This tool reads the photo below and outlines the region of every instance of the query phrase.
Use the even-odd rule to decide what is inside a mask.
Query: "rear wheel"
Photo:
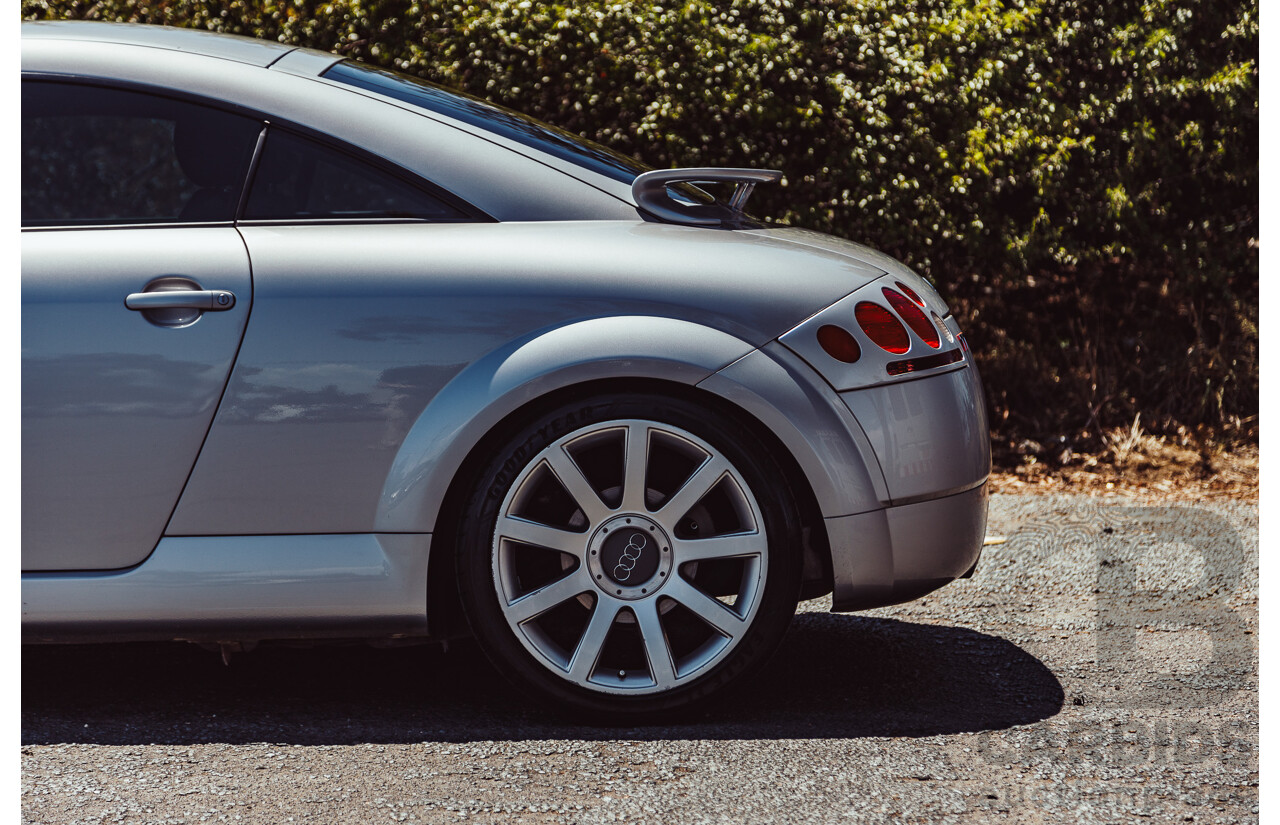
[[[460,532],[459,583],[468,619],[490,658],[511,680],[557,702],[616,722],[691,705],[750,673],[774,650],[795,611],[800,579],[800,551],[793,504],[775,464],[745,430],[716,411],[676,399],[620,396],[563,408],[533,421],[510,441],[483,474]]]

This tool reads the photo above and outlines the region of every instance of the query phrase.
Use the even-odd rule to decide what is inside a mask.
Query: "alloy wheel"
[[[491,545],[493,583],[503,618],[520,643],[548,670],[573,684],[595,692],[636,695],[668,691],[699,678],[729,656],[751,626],[763,598],[770,551],[759,504],[740,472],[718,449],[684,429],[651,420],[629,419],[600,422],[574,431],[552,442],[523,466],[499,508]]]

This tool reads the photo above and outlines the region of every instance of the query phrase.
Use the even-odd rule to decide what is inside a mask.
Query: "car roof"
[[[498,220],[634,219],[639,215],[629,199],[630,187],[593,171],[442,114],[424,111],[387,96],[323,78],[320,74],[341,56],[301,47],[200,30],[94,21],[23,22],[23,77],[42,75],[100,78],[172,89],[239,107],[330,136],[391,161],[440,185]]]
[[[35,21],[22,23],[22,37],[29,38],[90,41],[164,49],[235,61],[261,67],[268,67],[286,54],[296,50],[296,46],[269,42],[243,36],[223,34],[201,30],[149,25],[87,21]]]

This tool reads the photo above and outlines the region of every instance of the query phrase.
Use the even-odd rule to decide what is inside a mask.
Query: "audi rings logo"
[[[635,533],[630,539],[613,570],[613,578],[621,583],[628,580],[643,550],[647,545],[647,539],[642,533]]]

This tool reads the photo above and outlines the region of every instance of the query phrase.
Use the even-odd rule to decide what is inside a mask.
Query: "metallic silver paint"
[[[336,63],[341,62],[342,58],[337,55],[307,48],[294,48],[270,64],[271,71],[286,73],[306,78],[315,78]]]
[[[867,609],[893,603],[894,551],[885,509],[877,509],[862,513],[823,519],[832,552],[833,592],[833,612]]]
[[[986,480],[991,468],[990,442],[981,389],[974,379],[975,372],[969,364],[963,362],[960,369],[911,380],[840,393],[841,398],[861,425],[871,443],[885,475],[891,498],[895,504],[953,493],[976,486]]]
[[[751,415],[768,427],[791,453],[804,472],[824,517],[829,518],[876,509],[890,502],[889,491],[874,452],[862,428],[839,397],[808,365],[776,341],[758,349],[698,384],[699,388],[713,392]]]
[[[977,561],[983,543],[988,509],[989,486],[986,482],[973,489],[953,495],[892,507],[886,510],[893,550],[895,587],[901,592],[918,583],[959,578]]]
[[[158,542],[212,420],[253,302],[248,258],[238,231],[227,226],[198,228],[156,227],[112,230],[32,231],[22,232],[22,450],[22,566],[24,570],[101,569],[128,567],[143,560]],[[231,291],[241,298],[229,311],[207,313],[188,326],[170,329],[149,322],[144,313],[128,310],[125,299],[158,279],[180,276],[206,288]]]
[[[927,309],[945,318],[949,315],[949,309],[929,282],[902,263],[885,254],[859,243],[809,230],[790,227],[773,227],[752,231],[751,234],[783,240],[791,243],[805,245],[829,253],[843,255],[849,259],[859,261],[865,266],[891,276],[883,285],[888,286],[894,281],[900,281],[914,290],[925,302]]]
[[[439,508],[453,477],[473,448],[494,426],[528,402],[566,387],[619,378],[653,378],[691,385],[751,350],[749,345],[729,335],[685,321],[638,316],[589,319],[513,342],[474,362],[434,398],[407,435],[388,476],[376,518],[382,529],[433,529],[441,515]]]
[[[207,445],[174,516],[169,534],[432,531],[444,491],[463,458],[490,427],[519,405],[557,388],[596,379],[631,376],[696,383],[865,281],[866,269],[839,255],[822,256],[784,241],[746,234],[657,224],[596,221],[568,223],[241,227],[254,266],[255,312]],[[791,273],[786,277],[742,278],[744,271]],[[369,266],[369,250],[377,249],[377,267]],[[218,514],[236,512],[234,527]]]
[[[126,571],[105,573],[23,574],[23,641],[138,640],[243,640],[349,636],[420,635],[426,632],[425,583],[430,535],[352,535],[165,538],[144,565]]]
[[[832,547],[843,547],[843,552],[833,552],[833,613],[875,608],[915,598],[965,574],[975,564],[980,553],[985,531],[990,487],[986,483],[955,495],[843,517],[824,520]]]
[[[794,457],[813,489],[832,550],[836,610],[856,609],[912,597],[968,570],[982,540],[989,456],[980,382],[971,361],[891,383],[871,360],[841,374],[805,343],[818,320],[846,310],[851,292],[904,282],[957,334],[960,330],[935,291],[909,268],[859,244],[798,229],[726,231],[642,222],[629,186],[496,136],[318,76],[336,56],[187,31],[70,24],[23,24],[23,73],[172,88],[356,145],[456,194],[501,223],[434,225],[260,225],[24,231],[23,569],[65,572],[23,573],[24,633],[29,641],[187,637],[208,640],[424,633],[429,534],[441,520],[440,502],[467,455],[499,420],[549,392],[600,380],[630,377],[664,380],[710,391],[770,428]],[[179,329],[154,326],[123,302],[156,278],[178,276],[237,295],[236,306]],[[911,473],[914,453],[928,472]],[[122,572],[76,572],[133,566]]]
[[[232,309],[235,305],[235,294],[225,290],[188,290],[155,291],[132,293],[126,296],[124,302],[127,309],[138,311],[161,309],[190,309],[204,311],[224,311]]]
[[[242,36],[218,34],[197,29],[180,30],[150,25],[88,21],[31,21],[22,24],[22,37],[24,41],[42,39],[100,42],[186,52],[263,67],[267,67],[287,53],[297,49],[293,46]]]

